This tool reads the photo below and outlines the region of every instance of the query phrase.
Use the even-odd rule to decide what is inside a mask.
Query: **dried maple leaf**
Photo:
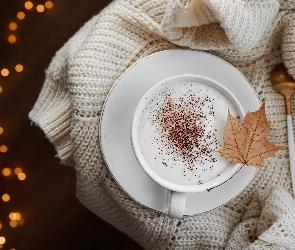
[[[224,148],[218,152],[231,162],[240,163],[250,166],[262,167],[262,164],[265,159],[274,155],[278,151],[283,148],[274,144],[268,140],[268,133],[270,126],[265,114],[265,101],[262,105],[257,111],[247,113],[243,122],[240,122],[239,119],[234,118],[229,111],[228,117],[223,136],[224,140]]]

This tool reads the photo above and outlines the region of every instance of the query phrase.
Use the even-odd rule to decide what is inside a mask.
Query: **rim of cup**
[[[156,182],[162,186],[169,189],[173,191],[182,192],[202,192],[219,186],[231,179],[241,168],[241,163],[231,163],[229,167],[217,177],[211,180],[201,184],[185,185],[174,183],[165,179],[154,172],[147,162],[139,149],[139,141],[137,137],[137,127],[141,113],[146,104],[150,99],[155,90],[161,86],[165,84],[181,82],[188,82],[190,81],[195,82],[202,83],[209,86],[214,88],[220,92],[232,103],[239,115],[241,120],[245,117],[245,113],[240,103],[233,93],[224,86],[218,82],[210,78],[199,75],[186,74],[182,75],[178,75],[167,78],[157,83],[150,88],[143,96],[140,100],[136,107],[133,118],[131,128],[131,139],[134,152],[137,159],[140,165],[147,174]]]

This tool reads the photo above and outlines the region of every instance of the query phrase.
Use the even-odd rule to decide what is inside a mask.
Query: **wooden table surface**
[[[8,194],[10,199],[7,203],[0,199],[0,244],[5,237],[5,243],[0,245],[0,249],[22,249],[29,250],[40,249],[44,250],[51,249],[141,249],[135,242],[96,216],[81,204],[75,196],[75,172],[73,168],[61,165],[55,155],[55,150],[39,128],[30,124],[28,114],[35,102],[43,84],[46,69],[56,51],[88,20],[112,1],[108,0],[63,0],[53,1],[53,8],[40,13],[36,11],[36,6],[45,2],[31,0],[34,7],[28,11],[24,6],[25,1],[1,1],[0,18],[0,70],[6,68],[10,71],[8,76],[0,76],[0,134],[3,127],[3,132],[0,136],[0,159],[0,169],[6,175],[11,169],[11,174],[7,176],[0,174],[0,195]],[[17,167],[21,168],[26,177],[22,182],[14,172]],[[10,213],[20,213],[21,219],[11,223]],[[11,34],[16,36],[16,43],[10,44],[7,39]],[[17,19],[16,15],[20,10],[26,14],[23,20]],[[22,64],[24,68],[22,72],[16,72],[14,67],[18,64]],[[17,23],[17,29],[13,31],[9,29],[9,23],[13,22]],[[3,144],[9,149],[5,153],[5,147],[1,148]],[[17,227],[11,227],[17,223]]]

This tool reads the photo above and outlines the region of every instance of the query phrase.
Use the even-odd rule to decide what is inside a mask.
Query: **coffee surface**
[[[152,170],[165,179],[171,182],[184,185],[192,185],[204,183],[215,178],[227,169],[231,163],[224,158],[217,151],[223,147],[223,133],[227,119],[228,108],[235,117],[237,112],[232,104],[222,93],[215,89],[202,83],[192,82],[182,82],[180,83],[165,83],[149,96],[146,104],[140,116],[138,125],[138,136],[140,148],[143,158]]]

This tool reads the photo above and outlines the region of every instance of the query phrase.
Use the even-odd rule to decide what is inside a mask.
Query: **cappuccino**
[[[172,183],[183,185],[201,185],[218,177],[232,164],[219,154],[217,151],[223,148],[223,135],[229,109],[233,116],[238,116],[238,113],[229,99],[218,90],[201,82],[187,81],[173,83],[168,81],[156,86],[151,93],[145,96],[140,109],[141,111],[133,122],[133,141],[137,141],[137,154],[140,154],[140,162],[142,162],[160,177]]]

